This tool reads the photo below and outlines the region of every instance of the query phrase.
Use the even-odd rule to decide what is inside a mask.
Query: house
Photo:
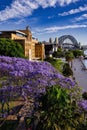
[[[38,39],[37,39],[33,37],[32,38],[32,34],[28,27],[27,26],[25,30],[20,30],[6,31],[1,31],[0,34],[0,38],[9,38],[17,42],[22,45],[23,49],[24,49],[24,53],[25,57],[26,57],[30,60],[40,59],[43,60],[44,58],[44,44],[38,43]]]

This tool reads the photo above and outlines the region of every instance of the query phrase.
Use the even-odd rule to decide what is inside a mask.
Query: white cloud
[[[38,4],[40,6],[43,8],[51,7],[55,7],[56,3],[58,3],[58,0],[35,0]]]
[[[29,2],[29,0],[24,1],[26,0],[23,0],[19,1],[21,0],[17,0],[13,2],[10,7],[6,7],[6,9],[0,12],[0,21],[3,21],[11,18],[20,17],[24,16],[31,15],[33,10],[38,8],[38,5],[34,2]]]
[[[58,0],[61,6],[71,4],[69,3],[74,3],[80,0]]]
[[[87,14],[84,14],[79,17],[74,19],[76,20],[74,21],[79,21],[87,19]]]
[[[60,26],[55,26],[42,29],[36,29],[36,32],[41,34],[46,33],[51,33],[58,32],[60,30],[72,29],[81,28],[87,28],[87,24],[82,24],[84,25],[74,25]]]
[[[70,11],[61,13],[58,15],[65,16],[77,13],[85,11],[87,11],[87,5],[83,5],[85,6],[80,6],[79,8],[70,10]]]
[[[48,16],[48,19],[52,19],[56,16],[54,15],[50,16]]]
[[[4,10],[0,11],[0,21],[3,21],[13,18],[23,17],[31,15],[33,11],[34,10],[40,7],[41,6],[43,8],[52,7],[56,7],[54,6],[58,5],[62,6],[67,5],[71,3],[73,3],[78,1],[80,0],[16,0],[12,3],[11,4],[11,5],[6,7]]]
[[[20,25],[20,24],[25,22],[25,19],[21,19],[17,21],[16,20],[15,24]]]

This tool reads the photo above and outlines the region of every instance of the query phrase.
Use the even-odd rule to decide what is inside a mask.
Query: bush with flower
[[[52,123],[53,119],[55,122],[54,123],[55,126],[52,127],[52,130],[57,127],[60,126],[61,128],[65,126],[66,124],[69,126],[75,127],[72,122],[73,122],[75,118],[78,123],[76,114],[80,113],[83,109],[78,109],[82,107],[85,109],[86,109],[83,104],[85,103],[86,107],[87,105],[85,101],[82,105],[79,104],[81,104],[80,102],[82,101],[80,88],[77,85],[72,79],[68,78],[65,77],[58,72],[50,63],[46,62],[38,62],[30,61],[25,59],[12,57],[2,56],[0,56],[0,101],[3,107],[3,101],[9,104],[9,101],[22,97],[26,100],[28,100],[31,98],[33,99],[35,107],[35,111],[39,109],[39,105],[42,104],[43,107],[41,107],[46,109],[48,110],[44,110],[45,112],[44,120],[42,122],[47,121],[49,127],[47,127],[47,128],[51,127],[53,123]],[[41,98],[46,99],[44,102],[40,101]],[[59,120],[63,120],[63,123],[62,121],[59,125]],[[52,87],[52,86],[56,86],[57,87]],[[43,117],[42,115],[39,117]],[[53,118],[52,121],[51,118],[52,118]],[[47,103],[45,104],[42,103]],[[48,112],[48,115],[45,114],[47,114]]]

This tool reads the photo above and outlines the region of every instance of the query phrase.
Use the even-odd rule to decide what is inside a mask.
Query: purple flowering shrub
[[[42,93],[44,93],[47,86],[60,85],[61,85],[61,87],[67,88],[69,89],[74,87],[75,86],[75,82],[68,78],[66,78],[59,73],[57,71],[50,63],[46,62],[35,62],[20,58],[19,58],[0,56],[0,82],[1,90],[3,89],[5,90],[6,88],[8,92],[9,88],[11,92],[13,88],[14,89],[18,92],[23,92],[24,95],[34,96],[38,96]],[[20,91],[17,90],[22,90]]]
[[[87,100],[82,100],[78,102],[78,106],[79,105],[81,109],[84,109],[82,110],[87,112]]]
[[[2,56],[0,56],[0,101],[2,102],[3,100],[7,102],[7,101],[15,99],[18,97],[22,96],[25,99],[29,97],[34,99],[38,97],[39,98],[42,94],[46,93],[46,88],[49,87],[56,85],[58,85],[62,87],[60,88],[68,89],[69,91],[70,96],[75,100],[79,100],[80,96],[80,90],[79,88],[73,80],[69,78],[67,78],[60,74],[50,63],[46,62],[38,62],[30,61],[25,59],[12,57]]]

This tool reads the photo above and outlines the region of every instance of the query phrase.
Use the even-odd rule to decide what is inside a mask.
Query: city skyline
[[[33,36],[37,37],[39,41],[48,41],[51,36],[54,41],[55,39],[55,37],[59,37],[63,35],[70,35],[74,36],[77,40],[79,43],[80,41],[82,45],[87,45],[87,22],[87,0],[40,0],[42,1],[36,0],[13,0],[8,0],[4,1],[0,1],[0,31],[5,30],[12,30],[23,29],[27,26],[29,26],[33,34]]]

